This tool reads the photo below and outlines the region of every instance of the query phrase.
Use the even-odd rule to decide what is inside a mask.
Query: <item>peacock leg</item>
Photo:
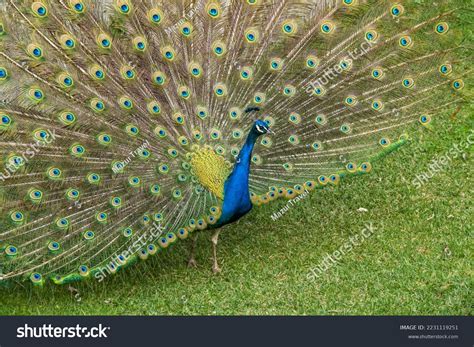
[[[217,246],[220,230],[217,230],[213,235],[211,239],[213,246],[213,264],[212,269],[214,274],[220,273],[222,271],[221,270],[218,264],[217,257]]]
[[[197,242],[198,237],[198,233],[194,233],[196,234],[192,237],[192,243],[191,247],[190,256],[188,263],[188,267],[197,267],[197,263],[195,257],[195,253]]]

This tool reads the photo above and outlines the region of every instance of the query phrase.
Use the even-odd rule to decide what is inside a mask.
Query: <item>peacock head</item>
[[[260,120],[256,120],[253,126],[251,131],[256,135],[258,136],[263,135],[268,133],[272,133],[271,130],[270,130],[267,122]]]

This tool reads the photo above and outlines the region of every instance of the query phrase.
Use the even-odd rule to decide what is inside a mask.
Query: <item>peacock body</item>
[[[235,221],[257,206],[281,198],[291,199],[312,189],[338,184],[342,177],[371,172],[372,162],[404,142],[413,126],[430,127],[430,122],[442,110],[456,106],[465,99],[463,76],[467,73],[455,53],[463,48],[456,27],[463,1],[439,1],[429,4],[383,0],[144,0],[0,0],[0,145],[2,173],[0,179],[0,280],[27,278],[40,285],[49,280],[59,284],[94,276],[105,268],[110,273],[157,254],[179,240],[206,229],[216,229]]]

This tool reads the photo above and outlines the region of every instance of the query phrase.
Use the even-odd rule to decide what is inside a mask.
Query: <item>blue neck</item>
[[[224,200],[222,208],[222,214],[217,224],[219,226],[230,223],[237,220],[251,210],[252,206],[250,198],[249,189],[248,185],[252,152],[256,141],[259,135],[255,133],[251,130],[244,145],[240,151],[232,172],[227,179],[224,186]]]
[[[248,176],[250,169],[250,163],[253,149],[256,141],[258,137],[258,134],[256,134],[252,131],[251,130],[248,136],[244,145],[240,151],[235,164],[234,167],[231,177],[238,167],[245,167],[247,172],[247,182],[248,180]]]

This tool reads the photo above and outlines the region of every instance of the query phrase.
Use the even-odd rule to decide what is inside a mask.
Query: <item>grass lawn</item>
[[[199,239],[197,259],[199,263],[198,269],[187,269],[187,254],[190,241],[178,242],[173,249],[107,278],[101,284],[93,279],[88,282],[73,284],[74,289],[49,285],[41,289],[33,288],[29,283],[12,285],[0,289],[0,315],[196,315],[260,314],[371,315],[471,315],[474,307],[472,298],[473,216],[472,146],[454,158],[429,180],[418,189],[413,182],[417,175],[430,172],[428,165],[473,134],[473,108],[466,107],[453,117],[449,111],[433,119],[433,130],[418,128],[416,140],[374,164],[373,173],[343,181],[338,187],[319,190],[296,204],[277,221],[272,221],[271,215],[285,205],[287,201],[279,201],[254,210],[236,225],[229,226],[221,233],[219,252],[223,272],[217,276],[212,274],[210,233],[203,233]],[[375,233],[341,257],[339,261],[313,281],[307,279],[309,270],[319,265],[325,256],[341,248],[353,237],[360,235],[366,223],[372,223]]]

